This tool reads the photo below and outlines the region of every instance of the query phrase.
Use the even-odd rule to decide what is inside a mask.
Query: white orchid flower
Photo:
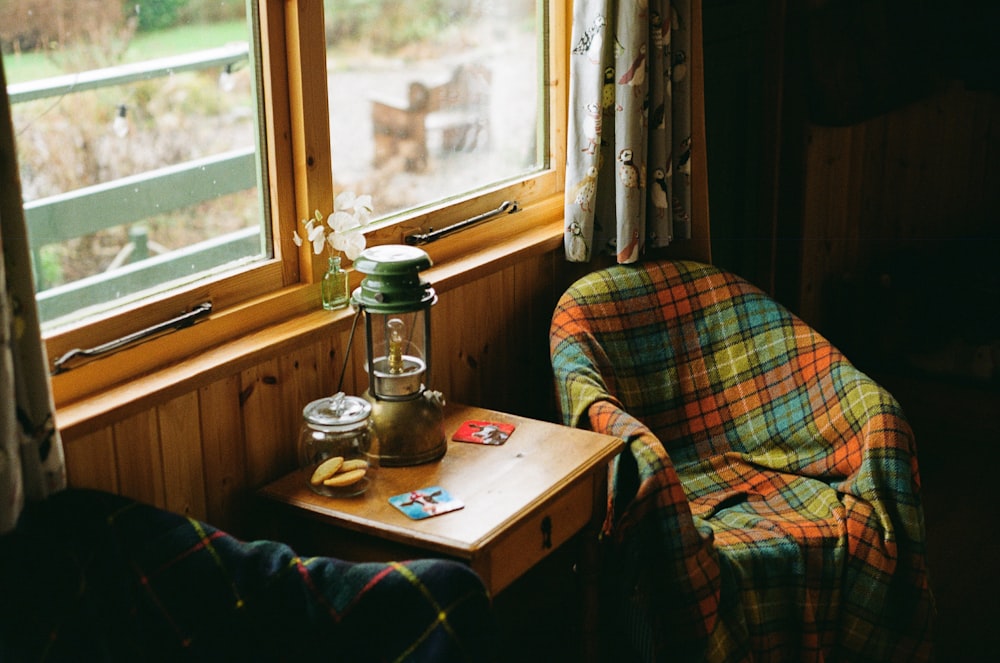
[[[368,194],[357,196],[352,207],[358,215],[363,221],[367,221],[371,216],[373,212],[373,203],[372,196]]]
[[[334,204],[334,211],[345,211],[354,209],[357,197],[352,191],[343,191],[335,197]]]
[[[344,253],[349,260],[355,260],[364,249],[366,245],[366,241],[362,232],[351,232],[337,233],[332,237],[331,244],[333,248]]]
[[[308,241],[312,243],[314,252],[317,256],[321,253],[325,244],[325,230],[321,224],[314,224],[310,221],[307,225]]]
[[[314,251],[318,256],[328,244],[333,250],[343,252],[349,260],[354,261],[366,247],[366,239],[361,228],[372,220],[373,214],[372,196],[367,194],[358,196],[347,190],[337,195],[334,202],[334,212],[327,218],[319,210],[315,211],[313,219],[302,219],[305,230],[305,240],[295,230],[293,233],[293,242],[299,247],[306,241],[311,243]]]
[[[345,211],[337,211],[328,219],[328,224],[336,233],[346,232],[355,228],[358,224],[354,215]]]

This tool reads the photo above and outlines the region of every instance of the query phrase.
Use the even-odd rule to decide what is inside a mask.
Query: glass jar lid
[[[371,404],[362,398],[355,396],[347,396],[343,392],[339,392],[333,396],[321,398],[311,402],[303,409],[303,418],[310,424],[325,427],[334,430],[345,430],[354,428],[366,421],[371,413]]]

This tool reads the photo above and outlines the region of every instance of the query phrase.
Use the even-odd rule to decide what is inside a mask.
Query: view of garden
[[[235,148],[254,146],[254,105],[250,85],[250,67],[243,66],[220,87],[220,70],[206,70],[69,93],[12,105],[23,193],[26,203],[109,182]],[[12,0],[3,4],[0,31],[9,86],[63,75],[110,68],[238,42],[246,43],[249,34],[243,0],[219,3],[153,2],[128,3],[134,9],[128,13],[121,4],[91,1],[54,3],[37,0]],[[36,247],[36,285],[41,290],[97,274],[139,257],[130,239],[139,230],[148,238],[148,252],[161,253],[259,222],[260,214],[255,190],[197,204],[168,214],[157,214],[154,207],[140,223],[112,227],[61,242]],[[185,5],[213,5],[213,14],[184,12]]]

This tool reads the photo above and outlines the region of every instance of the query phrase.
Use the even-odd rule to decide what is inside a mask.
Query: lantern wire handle
[[[353,345],[353,340],[357,326],[358,321],[363,311],[359,308],[356,312],[352,324],[344,360],[336,392],[341,392],[351,349]]]

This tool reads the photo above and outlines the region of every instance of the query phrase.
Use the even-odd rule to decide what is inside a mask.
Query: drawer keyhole
[[[551,537],[552,531],[552,522],[550,516],[545,516],[541,522],[542,544],[543,548],[548,549],[552,548],[552,541]]]

